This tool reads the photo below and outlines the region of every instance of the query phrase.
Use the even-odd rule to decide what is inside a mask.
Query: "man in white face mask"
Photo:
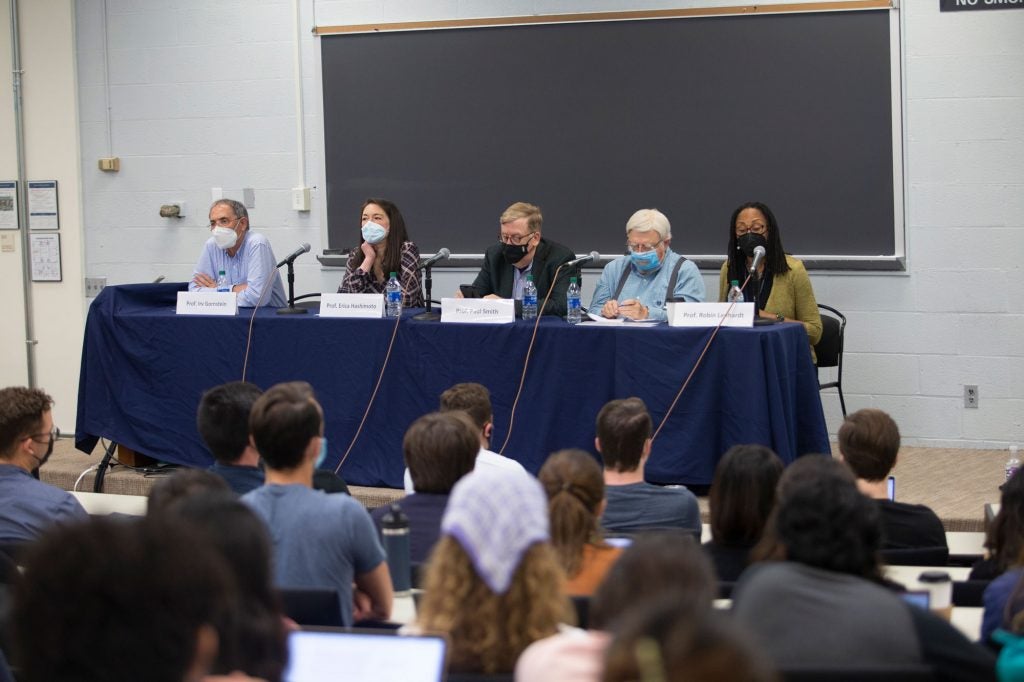
[[[238,294],[238,305],[242,307],[268,306],[281,307],[287,304],[282,280],[276,268],[276,260],[268,239],[262,235],[250,232],[247,211],[242,203],[228,199],[220,199],[212,205],[209,214],[211,237],[207,241],[193,274],[189,291],[216,291],[219,271],[223,271],[227,279],[227,287]]]

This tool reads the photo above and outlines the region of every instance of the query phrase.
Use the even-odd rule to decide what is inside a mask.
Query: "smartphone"
[[[465,285],[460,285],[460,291],[464,298],[481,298],[480,293],[478,288],[472,285],[467,285],[463,284]]]
[[[887,494],[890,501],[895,501],[895,477],[890,475],[887,480]]]

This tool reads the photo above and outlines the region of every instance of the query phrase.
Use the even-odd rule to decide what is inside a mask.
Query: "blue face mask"
[[[326,459],[328,452],[328,439],[325,437],[321,437],[320,450],[317,459],[315,463],[315,469],[320,469],[324,463]]]
[[[630,252],[631,263],[641,272],[649,272],[658,268],[662,264],[656,250],[652,250],[644,253]]]
[[[363,239],[369,244],[374,245],[383,241],[387,235],[387,231],[380,225],[371,221],[369,221],[362,226],[361,231]]]

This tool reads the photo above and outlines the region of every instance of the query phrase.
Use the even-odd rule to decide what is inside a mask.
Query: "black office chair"
[[[869,668],[852,668],[848,667],[826,668],[804,668],[784,669],[780,671],[780,676],[783,682],[924,682],[936,679],[933,670],[928,665],[907,665],[900,666]]]
[[[828,311],[829,315],[821,315],[823,329],[821,338],[815,348],[818,369],[824,368],[837,367],[837,373],[836,380],[824,383],[819,382],[819,390],[830,388],[837,388],[843,417],[847,415],[842,387],[843,357],[846,321],[846,317],[833,307],[818,303],[818,309]]]
[[[280,588],[278,592],[281,599],[282,609],[286,615],[301,626],[339,627],[343,625],[339,596],[335,589],[317,588]]]

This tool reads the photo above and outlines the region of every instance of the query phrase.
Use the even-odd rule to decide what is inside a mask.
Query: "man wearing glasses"
[[[538,293],[538,306],[542,303],[550,290],[551,294],[541,314],[565,316],[567,312],[566,298],[571,268],[563,268],[555,281],[554,275],[558,266],[574,259],[575,255],[569,248],[542,238],[542,226],[543,218],[539,207],[523,202],[517,202],[508,207],[500,217],[499,242],[487,248],[484,257],[485,263],[472,285],[476,294],[484,298],[510,298],[516,300],[516,309],[519,314],[526,276],[531,274]],[[455,295],[461,298],[463,293],[459,292]]]
[[[282,280],[276,268],[276,260],[268,239],[263,235],[250,232],[247,211],[243,204],[235,200],[221,199],[212,204],[209,214],[209,224],[212,235],[207,241],[193,274],[189,291],[217,291],[218,273],[222,270],[226,273],[230,290],[236,292],[238,305],[242,307],[270,306],[282,307],[287,304]]]
[[[52,398],[41,390],[21,387],[0,388],[0,501],[0,543],[19,543],[33,540],[54,523],[68,522],[87,519],[87,513],[70,493],[37,480],[32,474],[50,457],[58,431],[54,428],[51,412]]]
[[[627,318],[635,320],[666,320],[666,303],[670,300],[700,302],[705,301],[705,286],[696,264],[670,249],[671,229],[667,216],[655,209],[641,209],[632,215],[626,225],[627,255],[616,259],[604,267],[589,309],[609,318]]]

